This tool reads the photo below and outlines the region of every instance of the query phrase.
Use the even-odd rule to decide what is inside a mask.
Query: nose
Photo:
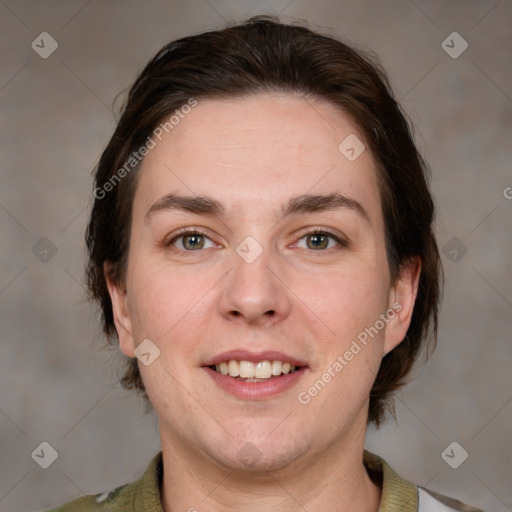
[[[219,303],[220,311],[223,317],[231,321],[240,321],[248,324],[265,326],[281,321],[289,315],[291,307],[290,293],[283,279],[275,262],[272,262],[267,251],[263,251],[255,260],[249,263],[236,253],[233,254],[233,269],[227,276]]]

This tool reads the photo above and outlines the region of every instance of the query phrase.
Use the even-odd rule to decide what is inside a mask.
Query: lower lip
[[[237,380],[227,375],[224,375],[208,367],[203,367],[214,381],[225,391],[241,399],[260,400],[273,397],[290,389],[301,379],[306,372],[307,367],[302,367],[292,373],[286,374],[276,377],[264,382],[248,382]]]

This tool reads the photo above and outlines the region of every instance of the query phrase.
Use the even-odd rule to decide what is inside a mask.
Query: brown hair
[[[147,65],[131,87],[116,129],[101,157],[95,173],[95,199],[86,234],[88,252],[87,281],[90,297],[101,305],[103,330],[110,342],[116,338],[112,307],[103,270],[104,261],[112,262],[111,274],[116,283],[124,284],[130,234],[132,205],[137,182],[139,162],[131,160],[132,169],[126,166],[159,124],[192,99],[241,97],[262,92],[276,91],[325,100],[351,117],[358,127],[376,163],[385,225],[386,249],[391,276],[394,281],[411,256],[420,256],[422,264],[418,292],[410,326],[402,343],[384,357],[371,391],[368,421],[379,425],[387,408],[393,412],[391,393],[401,386],[425,343],[435,346],[442,281],[442,270],[434,232],[434,206],[427,182],[428,168],[414,144],[408,119],[393,96],[388,80],[377,59],[328,36],[321,35],[301,26],[283,24],[275,17],[257,16],[241,24],[176,40],[163,47]],[[127,369],[120,382],[125,388],[139,390],[146,396],[136,359],[129,359]],[[127,170],[119,180],[120,168]]]

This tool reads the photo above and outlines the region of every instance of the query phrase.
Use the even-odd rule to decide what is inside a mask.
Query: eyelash
[[[328,230],[319,228],[315,228],[303,234],[302,234],[298,240],[302,240],[302,239],[312,235],[326,235],[337,242],[338,246],[325,249],[320,249],[317,251],[310,249],[313,252],[327,252],[329,253],[334,250],[339,250],[348,246],[347,242]],[[198,228],[191,229],[189,228],[184,228],[176,233],[169,241],[164,243],[165,246],[171,246],[178,240],[188,235],[199,235],[209,239],[207,233]],[[175,249],[179,251],[188,253],[201,252],[200,248],[197,250]]]

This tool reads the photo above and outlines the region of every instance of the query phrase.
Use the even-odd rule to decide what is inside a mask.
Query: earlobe
[[[393,286],[390,291],[389,305],[396,313],[387,326],[386,331],[384,347],[384,355],[392,351],[396,346],[400,344],[405,337],[410,324],[417,295],[420,274],[421,272],[421,258],[418,256],[412,258],[404,265],[396,282]]]
[[[133,334],[131,317],[127,305],[127,297],[126,292],[119,283],[114,280],[112,273],[112,264],[108,262],[104,262],[103,269],[112,305],[114,320],[121,350],[124,354],[130,357],[135,357],[134,352],[135,347]]]

